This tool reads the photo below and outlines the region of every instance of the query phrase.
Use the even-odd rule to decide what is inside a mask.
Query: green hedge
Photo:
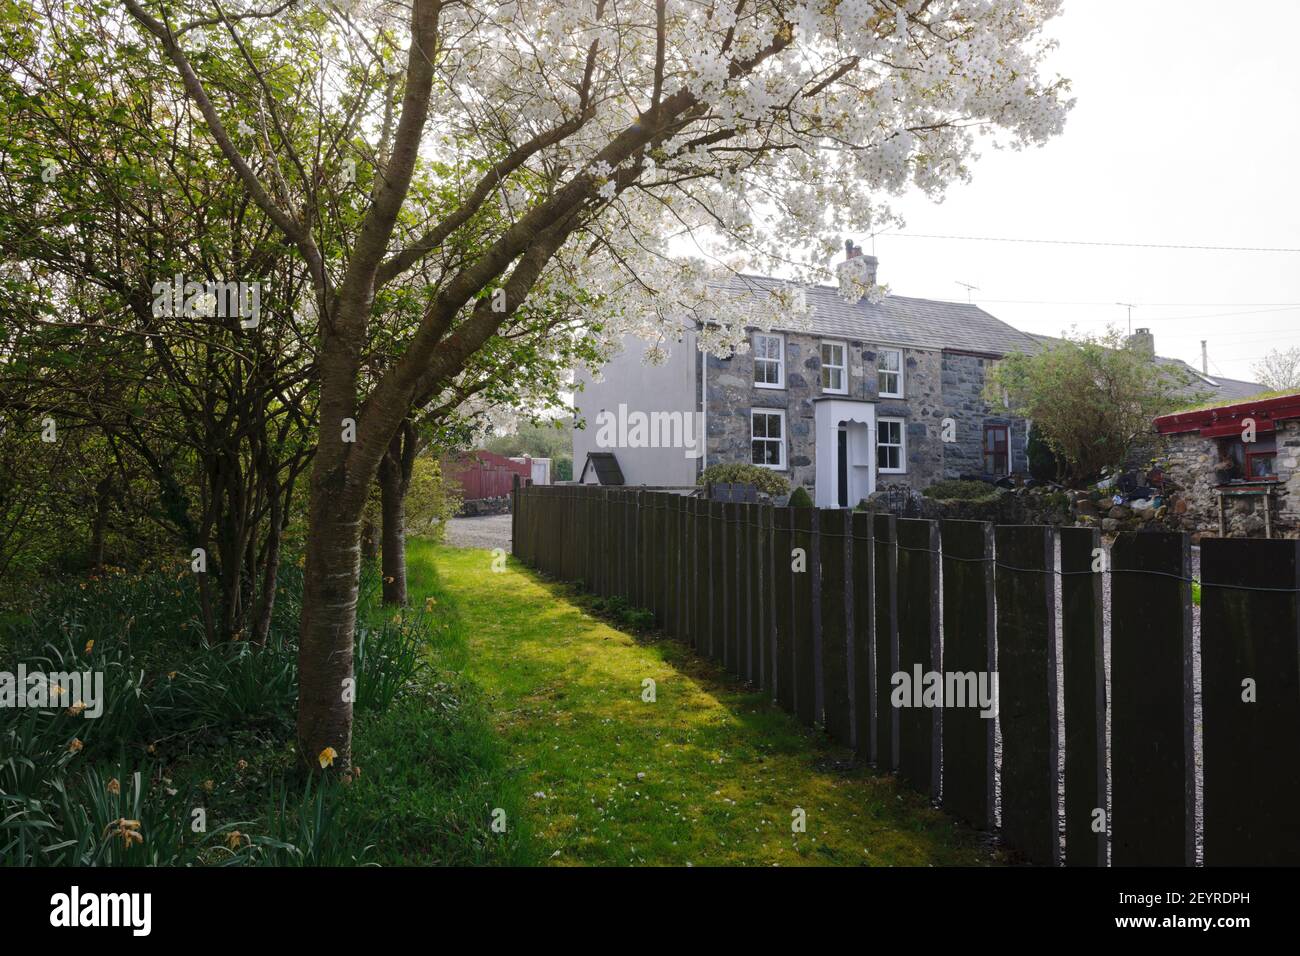
[[[730,483],[753,484],[762,492],[772,496],[781,496],[789,491],[789,482],[779,474],[770,469],[743,463],[725,463],[711,466],[703,470],[697,481],[697,485],[702,487],[712,483]]]

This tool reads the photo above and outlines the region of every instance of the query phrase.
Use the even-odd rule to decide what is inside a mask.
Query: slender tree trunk
[[[378,559],[380,554],[380,527],[374,521],[367,517],[364,521],[361,534],[361,552],[363,561],[372,561]]]
[[[254,616],[251,639],[256,645],[265,645],[269,633],[276,596],[282,534],[282,516],[277,492],[271,503],[268,531],[262,573],[261,592]]]
[[[395,460],[391,451],[381,462],[379,473],[382,508],[382,603],[387,606],[404,606],[407,602],[407,592],[405,550],[405,504],[406,488],[402,479],[400,462]],[[394,437],[394,447],[400,443],[400,437]]]
[[[104,566],[105,560],[106,534],[112,501],[112,479],[106,476],[96,484],[96,507],[92,530],[89,559],[92,569],[98,571]]]
[[[383,601],[385,605],[404,606],[407,602],[405,535],[405,504],[411,481],[415,460],[421,447],[417,430],[413,421],[408,416],[391,440],[387,451],[380,463],[378,476],[380,485],[382,518]]]

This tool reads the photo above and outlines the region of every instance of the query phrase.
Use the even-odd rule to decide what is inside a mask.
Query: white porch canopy
[[[816,471],[814,500],[817,507],[838,507],[840,502],[839,427],[845,425],[847,460],[846,464],[847,492],[845,499],[848,507],[852,507],[875,490],[876,480],[876,407],[873,401],[825,396],[815,400],[815,441]]]

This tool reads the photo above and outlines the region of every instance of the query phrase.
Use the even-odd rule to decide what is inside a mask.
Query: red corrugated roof
[[[1154,421],[1157,431],[1162,434],[1197,432],[1204,438],[1222,437],[1242,433],[1244,419],[1253,419],[1257,433],[1265,434],[1275,431],[1275,422],[1300,418],[1300,394],[1288,395],[1178,413],[1157,417]]]

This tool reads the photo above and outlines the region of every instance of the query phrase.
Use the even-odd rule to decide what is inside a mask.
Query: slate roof
[[[1265,384],[1225,378],[1217,375],[1205,375],[1184,361],[1157,356],[1157,361],[1165,365],[1179,366],[1195,377],[1189,392],[1209,392],[1211,396],[1210,400],[1238,400],[1255,396],[1267,390]]]
[[[813,313],[808,329],[776,328],[782,330],[890,346],[972,352],[999,356],[1015,352],[1032,353],[1060,340],[1056,337],[1022,332],[973,304],[889,295],[878,303],[845,301],[834,285],[802,286]],[[750,325],[759,325],[761,295],[788,285],[784,280],[741,273],[714,286],[735,312],[752,314]],[[1212,399],[1239,399],[1254,396],[1265,390],[1262,384],[1203,374],[1183,360],[1158,356],[1155,361],[1191,374],[1192,385],[1185,390],[1187,394],[1208,393]]]
[[[1156,355],[1155,361],[1164,367],[1184,373],[1190,380],[1190,384],[1179,390],[1184,396],[1193,397],[1206,396],[1205,401],[1228,401],[1254,397],[1267,389],[1260,383],[1231,379],[1215,375],[1206,375],[1188,363],[1180,359],[1165,357]],[[1036,334],[1032,337],[1046,346],[1062,340],[1057,337]]]
[[[874,344],[925,349],[967,351],[993,355],[1034,351],[1039,347],[1034,338],[1012,327],[972,304],[889,295],[879,303],[845,301],[834,286],[802,286],[813,312],[810,328],[783,330],[844,339],[858,340]],[[731,302],[730,307],[741,312],[751,311],[756,318],[761,312],[755,305],[767,291],[789,285],[780,279],[749,275],[738,275],[714,287]]]

